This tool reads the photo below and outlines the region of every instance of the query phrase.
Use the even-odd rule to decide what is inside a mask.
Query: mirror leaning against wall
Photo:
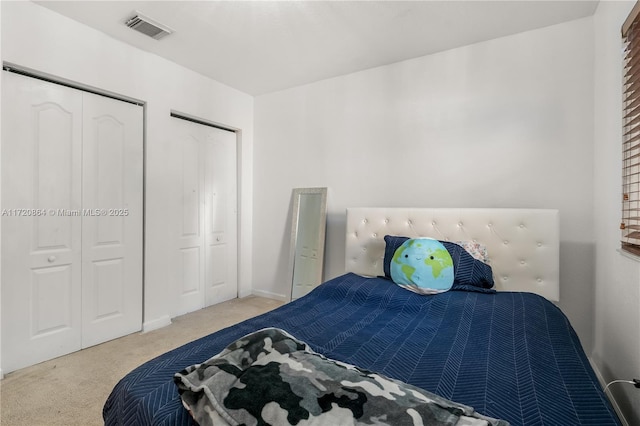
[[[327,198],[327,187],[321,188],[293,188],[291,243],[290,264],[292,275],[291,301],[301,297],[312,290],[322,282],[326,224]]]

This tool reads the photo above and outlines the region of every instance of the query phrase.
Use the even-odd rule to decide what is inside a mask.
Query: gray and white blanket
[[[184,404],[201,426],[218,425],[298,425],[302,426],[313,425],[445,425],[474,426],[478,425],[508,426],[507,422],[486,417],[477,413],[470,407],[447,400],[417,387],[325,357],[311,350],[307,344],[277,328],[267,328],[250,334],[232,343],[220,353],[203,363],[190,366],[175,375],[174,379]]]

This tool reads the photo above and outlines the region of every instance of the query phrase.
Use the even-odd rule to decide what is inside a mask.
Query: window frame
[[[622,98],[623,128],[621,176],[622,180],[621,207],[621,250],[640,256],[640,1],[636,3],[621,28],[622,42],[622,74],[623,82]]]

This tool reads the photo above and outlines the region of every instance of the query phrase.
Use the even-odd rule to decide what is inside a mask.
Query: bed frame
[[[563,312],[535,292],[553,300],[558,300],[558,212],[554,210],[474,209],[384,209],[349,209],[347,213],[347,270],[363,275],[381,275],[385,235],[427,236],[452,240],[474,240],[487,245],[499,290],[523,290],[517,293],[484,294],[476,291],[452,291],[430,296],[423,296],[407,291],[382,279],[372,279],[348,273],[324,283],[303,297],[269,312],[188,343],[138,367],[115,386],[104,407],[103,414],[107,426],[129,424],[141,425],[162,424],[189,426],[194,423],[177,394],[173,376],[187,366],[199,365],[242,337],[266,327],[282,328],[326,356],[398,379],[458,402],[472,406],[483,414],[504,419],[516,424],[563,424],[619,425],[575,332]],[[270,406],[273,401],[256,395],[256,402]],[[288,413],[279,408],[283,420]]]
[[[538,209],[424,208],[348,208],[347,215],[345,266],[347,271],[366,276],[383,276],[384,235],[394,235],[412,237],[429,237],[447,241],[471,240],[486,245],[494,276],[495,288],[499,291],[517,291],[537,293],[554,302],[559,302],[559,214],[558,210]]]

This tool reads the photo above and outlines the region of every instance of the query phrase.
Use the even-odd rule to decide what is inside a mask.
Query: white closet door
[[[173,263],[171,269],[171,281],[176,297],[173,309],[173,316],[181,315],[204,307],[204,256],[203,239],[204,229],[203,225],[204,207],[204,201],[202,185],[202,156],[200,152],[204,136],[202,130],[183,120],[172,119],[173,132],[172,137],[172,143],[174,166],[176,171],[168,189],[172,195],[171,200],[168,204],[172,218],[174,240]]]
[[[83,137],[83,191],[82,242],[83,247],[82,264],[82,347],[87,347],[140,330],[142,321],[142,238],[143,160],[143,109],[139,106],[84,92]]]
[[[81,224],[77,217],[64,214],[81,210],[82,93],[57,85],[13,74],[2,72],[3,83],[2,106],[2,369],[7,372],[79,349],[81,340]]]
[[[2,115],[2,368],[8,372],[139,330],[142,322],[142,183],[143,119],[141,107],[35,79],[3,72]]]
[[[235,133],[215,128],[203,126],[206,132],[204,155],[205,214],[205,255],[206,259],[205,284],[205,306],[211,305],[235,298],[238,292],[237,283],[237,190],[236,137]]]
[[[236,142],[235,133],[174,118],[173,122],[172,148],[175,160],[174,179],[168,192],[172,195],[173,203],[172,218],[175,239],[172,272],[172,283],[176,296],[173,316],[179,315],[237,297],[237,215]]]

